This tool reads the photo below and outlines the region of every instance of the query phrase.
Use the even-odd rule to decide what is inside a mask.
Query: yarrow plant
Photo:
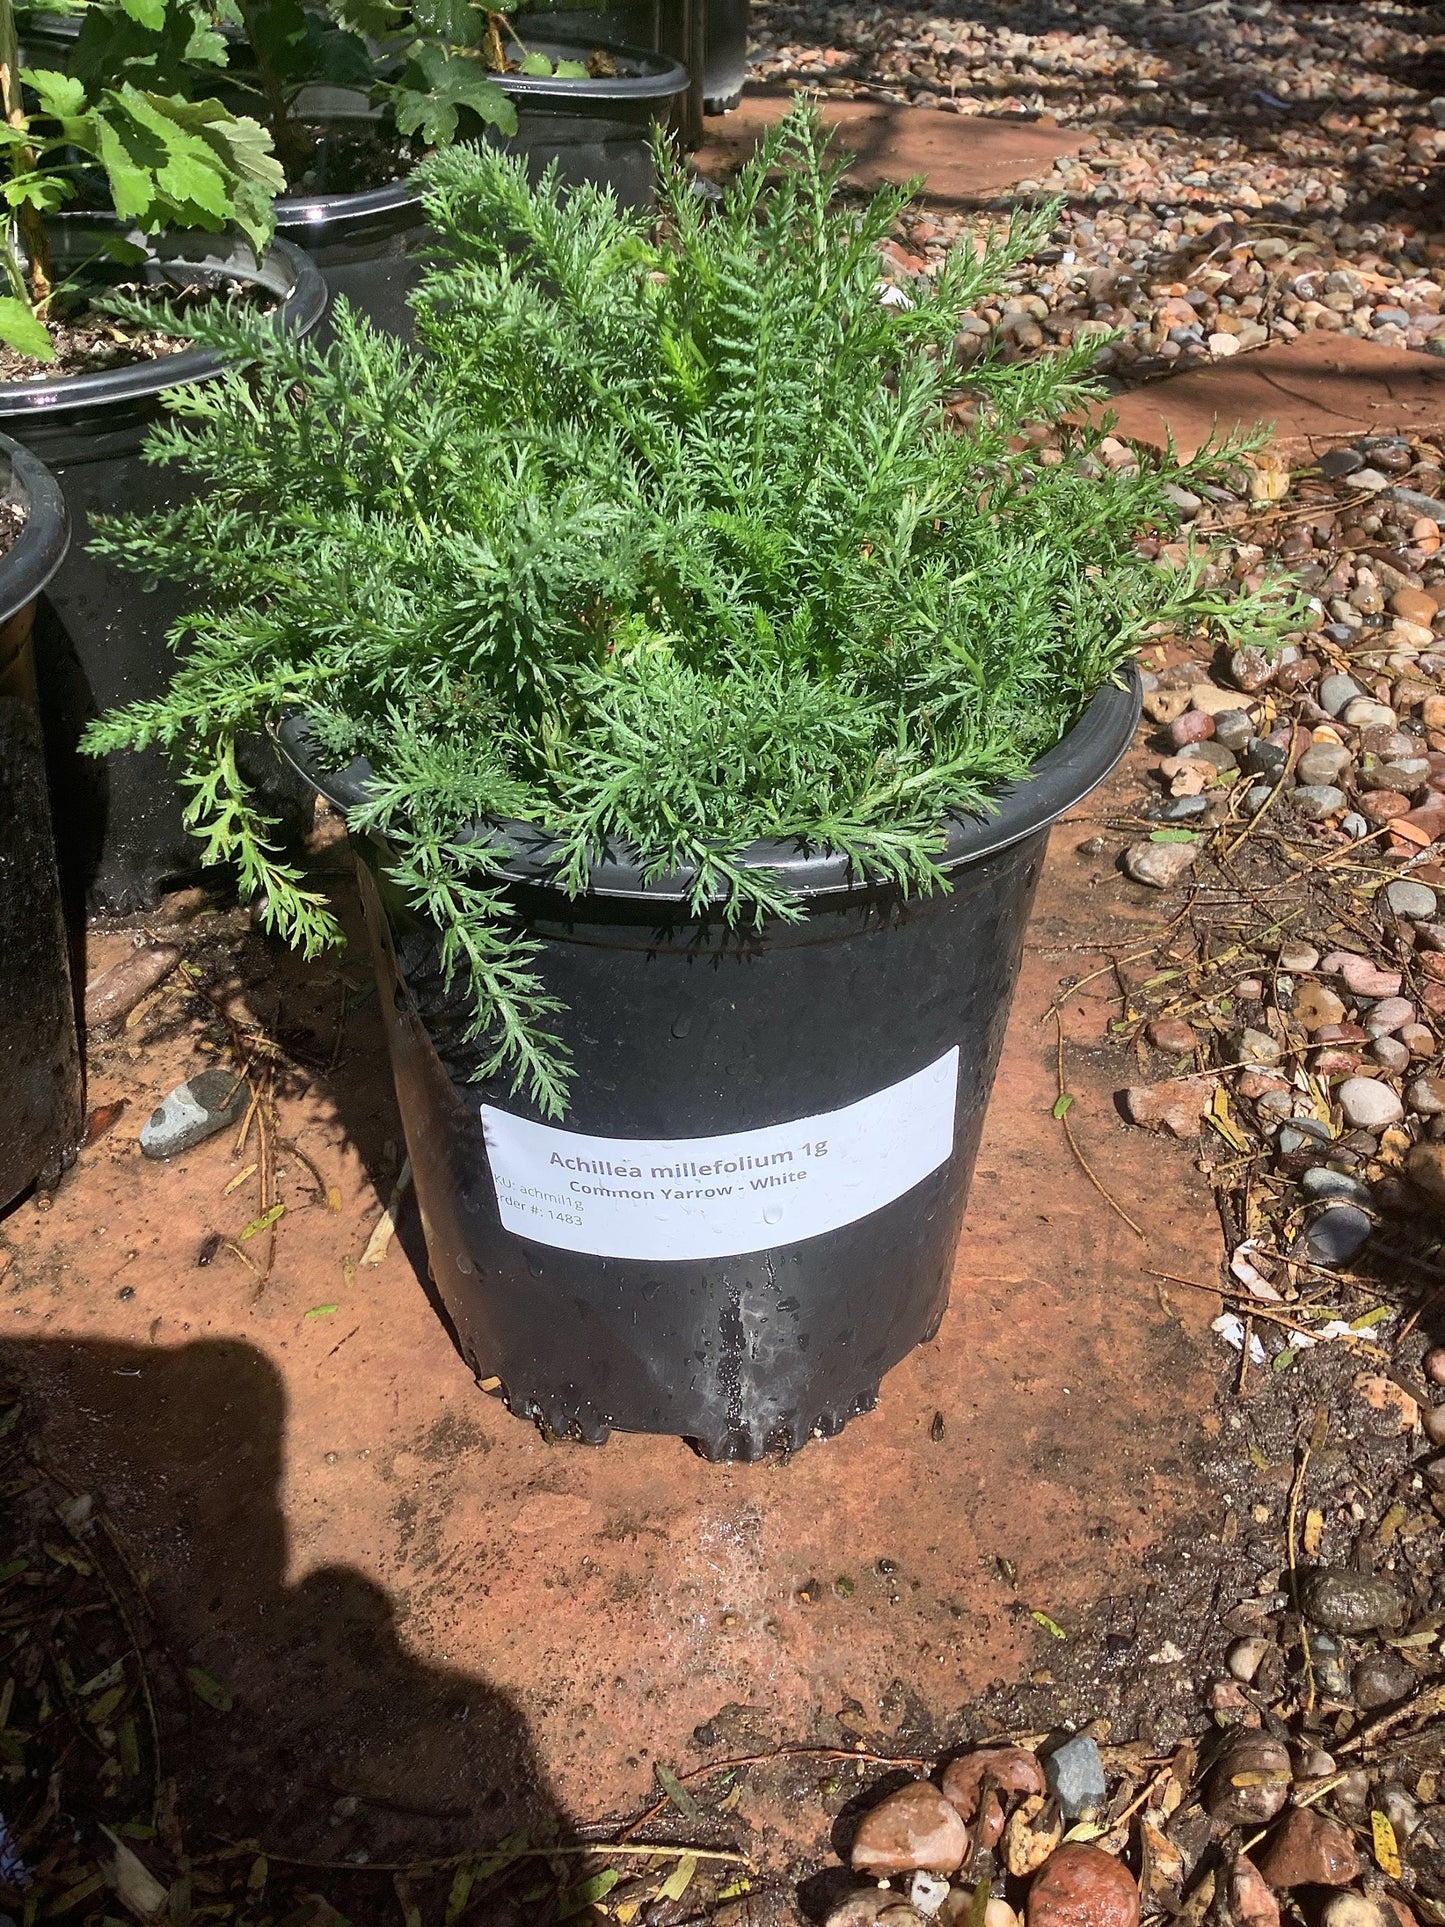
[[[364,754],[374,783],[349,824],[387,839],[395,885],[441,932],[443,966],[471,995],[478,1076],[506,1075],[550,1116],[564,1112],[567,1072],[530,942],[499,879],[498,825],[524,820],[555,838],[555,879],[581,893],[598,853],[623,846],[654,876],[683,873],[696,911],[738,922],[800,916],[776,872],[744,854],[761,838],[826,849],[912,893],[947,886],[937,861],[950,814],[988,810],[991,787],[1024,774],[1161,623],[1260,640],[1287,621],[1289,596],[1209,597],[1197,562],[1171,573],[1136,551],[1136,534],[1174,528],[1166,485],[1233,462],[1238,450],[1104,471],[1083,431],[1047,466],[1021,430],[1080,409],[1098,342],[1030,362],[958,368],[951,355],[959,318],[1049,234],[1057,209],[1022,215],[984,252],[961,250],[907,301],[881,297],[878,249],[910,191],[850,202],[814,111],[799,105],[711,210],[660,144],[658,213],[623,213],[604,192],[528,184],[522,165],[484,147],[439,151],[420,175],[440,244],[416,302],[418,349],[378,335],[339,304],[331,347],[294,342],[243,313],[178,323],[227,357],[226,378],[178,393],[147,457],[182,464],[209,485],[199,501],[109,526],[98,548],[138,570],[202,583],[205,601],[174,633],[182,658],[168,695],[103,717],[87,739],[94,753],[161,742],[178,756],[207,860],[234,862],[271,925],[311,952],[338,934],[327,906],[286,858],[237,770],[237,737],[299,713],[335,765]],[[975,417],[962,431],[948,408],[963,392]]]

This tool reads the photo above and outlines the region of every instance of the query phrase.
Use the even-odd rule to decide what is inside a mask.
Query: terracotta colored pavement
[[[1134,439],[1162,445],[1168,427],[1182,455],[1192,454],[1214,430],[1270,423],[1273,445],[1292,459],[1305,460],[1339,443],[1364,434],[1431,431],[1445,425],[1445,360],[1330,333],[1311,331],[1288,343],[1281,342],[1113,397],[1108,406],[1118,417],[1122,433]]]
[[[192,1758],[236,1832],[333,1858],[430,1828],[441,1848],[549,1804],[580,1818],[625,1812],[648,1796],[655,1760],[687,1767],[693,1728],[712,1719],[745,1752],[750,1720],[774,1741],[826,1734],[839,1711],[872,1736],[955,1732],[958,1710],[993,1681],[1026,1679],[1052,1656],[1031,1607],[1064,1623],[1104,1597],[1135,1597],[1143,1558],[1176,1533],[1193,1545],[1224,1517],[1200,1470],[1220,1355],[1203,1328],[1214,1301],[1183,1291],[1171,1316],[1148,1271],[1213,1275],[1218,1226],[1190,1152],[1122,1126],[1113,1093],[1140,1070],[1108,1037],[1118,987],[1104,974],[1064,999],[1065,1071],[1079,1146],[1149,1239],[1143,1244],[1089,1184],[1053,1118],[1058,1040],[1048,1011],[1060,988],[1160,926],[1168,908],[1084,850],[1105,803],[1055,830],[947,1312],[938,1337],[890,1375],[878,1410],[784,1464],[709,1466],[673,1440],[619,1435],[602,1450],[549,1442],[475,1387],[429,1302],[414,1222],[377,1267],[358,1266],[400,1138],[372,999],[350,1016],[336,1067],[294,1080],[281,1104],[283,1218],[270,1277],[261,1277],[266,1233],[240,1238],[259,1205],[228,1133],[163,1166],[139,1157],[137,1130],[160,1095],[205,1060],[184,1003],[161,1004],[95,1060],[90,1104],[130,1100],[119,1125],[83,1155],[47,1213],[27,1203],[0,1225],[0,1358],[21,1372],[41,1412],[50,1457],[76,1487],[96,1494],[141,1572],[169,1652],[230,1686],[233,1713],[194,1709]],[[329,1054],[339,1005],[336,963],[295,964],[254,939],[227,998]],[[298,1145],[338,1194],[332,1211],[285,1143]],[[123,952],[128,935],[95,938],[92,969]],[[342,1794],[363,1796],[353,1819],[330,1816]],[[221,1232],[259,1268],[213,1246]]]
[[[827,100],[822,103],[825,123],[838,130],[838,141],[857,156],[852,180],[864,189],[925,175],[927,199],[935,205],[968,206],[991,198],[1021,181],[1047,172],[1057,157],[1076,152],[1088,137],[1087,130],[1065,130],[1035,122],[969,118],[939,109],[925,109],[880,102]],[[727,115],[707,119],[705,145],[691,157],[703,173],[719,177],[730,174],[750,156],[761,134],[784,116],[794,96],[788,91],[745,91],[739,108]]]

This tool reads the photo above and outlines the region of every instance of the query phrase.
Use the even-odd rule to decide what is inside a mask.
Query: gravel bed
[[[1445,357],[1445,188],[1445,12],[1391,4],[1159,3],[1091,9],[1062,0],[1043,6],[895,10],[855,5],[788,5],[775,0],[756,9],[753,82],[805,86],[832,97],[892,100],[966,115],[1019,116],[1090,130],[1084,149],[993,204],[998,208],[1058,194],[1066,202],[1056,233],[1015,281],[1005,303],[973,314],[965,328],[1014,356],[1120,330],[1121,339],[1100,349],[1098,369],[1135,380],[1323,329]],[[896,273],[927,273],[977,220],[923,209],[903,221]]]

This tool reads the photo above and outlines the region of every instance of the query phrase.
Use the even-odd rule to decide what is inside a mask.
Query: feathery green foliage
[[[1111,475],[1089,460],[1041,466],[1018,434],[1085,401],[1091,346],[1027,364],[957,368],[950,358],[958,317],[1048,235],[1056,210],[1021,216],[986,253],[959,250],[928,292],[883,298],[877,249],[909,195],[889,188],[861,209],[842,196],[815,111],[798,107],[711,211],[694,195],[684,167],[660,147],[660,217],[621,212],[603,192],[528,186],[522,165],[485,148],[442,150],[421,171],[440,245],[416,303],[419,353],[377,335],[339,304],[331,348],[288,342],[254,317],[213,315],[186,329],[226,353],[228,377],[178,393],[148,459],[181,462],[211,485],[199,502],[109,527],[99,548],[142,571],[200,582],[205,603],[175,638],[184,656],[166,697],[110,714],[90,732],[93,752],[160,742],[179,754],[208,857],[235,860],[273,925],[310,949],[335,937],[328,910],[280,855],[235,769],[236,735],[299,711],[337,762],[365,754],[376,788],[351,825],[385,833],[405,895],[441,927],[446,966],[471,984],[486,1076],[505,1070],[550,1115],[564,1109],[566,1074],[524,933],[511,921],[494,837],[462,828],[524,819],[556,837],[559,880],[579,892],[599,851],[625,845],[653,875],[686,873],[695,905],[733,920],[798,915],[775,874],[742,854],[759,838],[826,847],[914,892],[939,887],[943,818],[987,807],[988,791],[1057,742],[1158,621],[1229,623],[1258,638],[1274,621],[1262,597],[1206,607],[1197,567],[1170,574],[1134,552],[1135,533],[1173,524],[1163,485],[1185,471],[1171,461]],[[944,411],[961,388],[982,403],[978,426],[959,433]]]

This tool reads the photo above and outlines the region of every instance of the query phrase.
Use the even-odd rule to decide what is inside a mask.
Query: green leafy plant
[[[463,111],[509,135],[516,132],[515,107],[491,75],[513,67],[525,73],[586,76],[581,62],[554,62],[519,41],[506,5],[481,8],[466,0],[324,0],[210,0],[72,0],[82,16],[71,72],[90,83],[117,78],[190,96],[221,78],[249,98],[272,131],[278,153],[293,183],[304,172],[312,144],[297,104],[306,87],[326,85],[363,91],[403,136],[417,135],[428,147],[455,139]]]
[[[74,74],[20,67],[14,0],[0,0],[0,184],[8,210],[0,258],[9,293],[0,296],[0,342],[43,361],[55,358],[46,316],[55,293],[44,219],[76,196],[80,169],[90,166],[104,178],[114,212],[147,234],[174,227],[219,231],[237,224],[260,251],[275,227],[270,204],[285,182],[267,131],[254,119],[233,113],[215,99],[191,100],[136,86],[131,80],[91,85]]]
[[[441,931],[443,969],[471,996],[478,1076],[508,1075],[551,1115],[565,1108],[566,1066],[548,1029],[549,1002],[497,871],[503,853],[494,825],[524,819],[555,837],[557,881],[581,893],[597,853],[622,845],[653,875],[683,873],[696,912],[740,922],[801,915],[776,873],[743,854],[759,838],[829,849],[912,892],[947,887],[937,862],[950,813],[988,810],[991,786],[1024,774],[1159,623],[1265,637],[1291,614],[1289,595],[1207,599],[1198,561],[1170,573],[1136,551],[1135,534],[1175,526],[1165,484],[1234,459],[1227,448],[1187,469],[1166,457],[1109,473],[1087,454],[1098,438],[1084,431],[1048,466],[1021,431],[1084,404],[1095,343],[1037,361],[958,368],[951,359],[958,317],[1046,238],[1057,210],[1024,215],[980,255],[961,248],[929,287],[881,298],[879,247],[909,195],[902,189],[850,204],[813,112],[796,108],[710,213],[680,163],[659,147],[660,215],[624,213],[602,192],[529,186],[521,164],[485,147],[443,149],[421,171],[440,247],[416,303],[418,351],[381,337],[340,307],[330,348],[289,341],[242,315],[192,320],[189,331],[224,353],[228,377],[175,395],[148,459],[179,462],[210,485],[199,501],[109,526],[98,548],[140,571],[202,583],[205,601],[174,635],[183,658],[165,697],[109,714],[89,732],[93,753],[162,743],[178,756],[208,858],[235,862],[271,925],[310,950],[336,938],[331,913],[285,856],[236,770],[237,735],[299,712],[336,763],[364,753],[375,779],[351,826],[386,838],[396,888]],[[962,391],[977,413],[964,432],[948,410]]]

